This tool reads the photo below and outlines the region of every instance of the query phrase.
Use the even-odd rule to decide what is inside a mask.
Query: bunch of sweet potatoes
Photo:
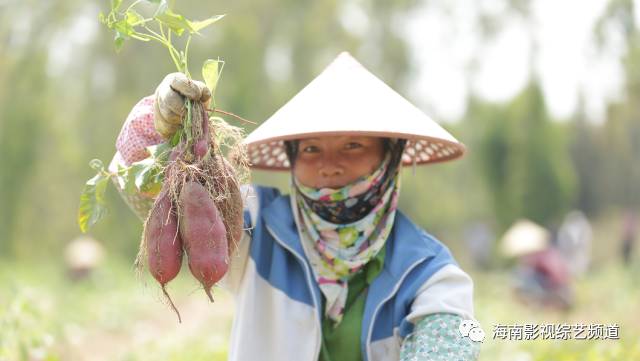
[[[180,270],[184,252],[187,256],[189,268],[192,274],[202,285],[209,299],[213,302],[211,289],[227,272],[230,257],[239,241],[243,231],[242,202],[237,178],[233,169],[223,156],[215,141],[214,128],[208,117],[207,110],[201,102],[187,102],[190,112],[180,142],[173,149],[164,172],[164,180],[162,188],[145,222],[141,247],[137,262],[141,266],[146,258],[146,263],[150,272],[162,287],[163,292],[180,320],[180,314],[166,291],[165,285],[176,277]]]

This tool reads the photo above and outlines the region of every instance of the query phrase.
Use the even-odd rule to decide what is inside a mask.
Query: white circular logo
[[[479,323],[475,320],[471,319],[461,320],[459,327],[459,331],[462,337],[469,337],[472,341],[477,342],[482,342],[485,337],[485,333],[481,328]]]
[[[483,330],[479,327],[475,327],[470,330],[468,336],[472,341],[477,342],[481,342],[485,339],[485,334]]]

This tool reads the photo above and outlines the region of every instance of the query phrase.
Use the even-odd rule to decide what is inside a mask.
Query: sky
[[[534,73],[539,78],[550,113],[556,119],[568,119],[575,111],[581,93],[584,99],[587,118],[594,122],[603,122],[607,103],[620,97],[623,75],[618,59],[624,51],[622,41],[613,35],[603,50],[598,50],[593,40],[593,26],[606,7],[607,0],[532,0],[533,20],[528,23],[522,17],[513,14],[501,17],[505,23],[498,25],[499,31],[487,42],[480,41],[476,14],[480,12],[493,15],[505,14],[508,10],[503,0],[481,0],[473,2],[458,0],[446,0],[439,3],[430,2],[407,18],[403,29],[411,45],[413,61],[418,71],[410,91],[410,97],[422,108],[440,121],[456,121],[465,114],[467,98],[471,93],[491,102],[505,102],[518,93]],[[640,23],[640,0],[636,0],[636,24]]]

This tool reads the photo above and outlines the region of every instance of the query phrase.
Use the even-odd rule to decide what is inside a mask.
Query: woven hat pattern
[[[450,160],[462,156],[463,150],[458,146],[435,140],[420,139],[416,140],[409,140],[402,156],[402,161],[403,165],[421,164],[439,162]],[[249,160],[252,167],[260,169],[281,170],[286,170],[290,168],[290,164],[282,140],[265,143],[260,143],[249,147]]]
[[[290,166],[282,141],[312,137],[353,135],[402,138],[409,140],[402,158],[403,165],[415,165],[447,161],[464,155],[465,147],[443,128],[424,113],[370,72],[349,54],[345,52],[337,57],[324,71],[267,120],[245,138],[251,168],[274,170],[287,170]]]

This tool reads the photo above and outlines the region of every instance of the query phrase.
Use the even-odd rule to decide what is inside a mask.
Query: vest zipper
[[[306,278],[308,287],[312,297],[314,304],[314,318],[319,331],[320,338],[321,338],[322,328],[321,322],[318,316],[317,312],[319,309],[313,289],[310,277],[310,271],[304,259],[295,252],[287,245],[278,238],[271,228],[267,225],[265,225],[269,232],[280,245],[286,249],[295,256],[302,265],[305,271]],[[321,341],[316,338],[316,347],[314,361],[318,359],[320,351]]]
[[[395,286],[390,294],[378,304],[374,310],[369,327],[367,338],[366,347],[367,361],[372,361],[371,354],[371,340],[373,327],[375,323],[376,316],[381,306],[385,303],[395,294],[406,277],[411,271],[416,266],[427,258],[423,258],[418,260],[411,265],[402,276]]]

